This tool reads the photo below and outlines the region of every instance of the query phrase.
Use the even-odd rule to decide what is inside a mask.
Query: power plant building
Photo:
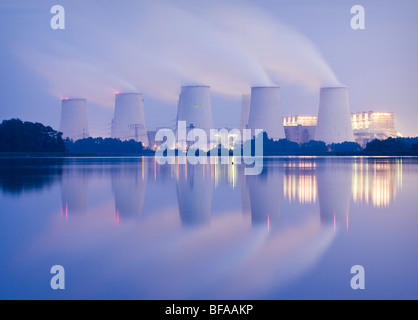
[[[291,116],[283,118],[283,125],[285,129],[286,137],[289,141],[300,143],[306,143],[312,140],[314,140],[315,136],[315,131],[317,123],[317,117],[311,116],[303,116],[297,115],[299,116]]]
[[[394,113],[382,112],[376,112],[370,111],[368,112],[360,112],[352,114],[352,124],[354,132],[355,137],[355,141],[364,147],[370,142],[376,139],[383,140],[390,138],[394,138],[401,137],[401,134],[398,133],[396,129],[396,117]]]
[[[61,119],[60,130],[63,134],[63,139],[68,138],[75,141],[89,137],[89,131],[87,117],[86,99],[62,99],[62,106]]]
[[[370,142],[375,139],[384,140],[391,137],[394,138],[399,137],[402,135],[396,131],[396,118],[395,113],[383,112],[377,112],[370,111],[366,112],[351,113],[351,121],[355,142],[366,148],[368,142]],[[283,118],[283,124],[285,128],[286,138],[290,141],[301,143],[305,143],[315,139],[315,133],[317,122],[317,117],[309,116],[301,116],[291,116]]]

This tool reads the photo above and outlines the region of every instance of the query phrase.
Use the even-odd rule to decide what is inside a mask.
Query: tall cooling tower
[[[61,121],[60,130],[63,134],[63,138],[69,138],[75,141],[80,139],[89,138],[89,133],[87,117],[86,100],[84,99],[62,99],[62,106]]]
[[[145,146],[149,146],[148,136],[145,122],[144,103],[142,94],[138,93],[122,93],[116,94],[115,105],[115,112],[112,127],[112,138],[123,140],[123,141],[130,140],[140,141]]]
[[[242,133],[242,130],[246,129],[248,124],[249,118],[250,109],[251,101],[251,95],[243,95],[242,98],[241,118],[240,125],[240,130]]]
[[[178,121],[186,121],[187,128],[197,128],[205,130],[209,137],[210,129],[214,129],[210,93],[210,86],[186,86],[181,88],[178,110]]]
[[[320,141],[325,141],[327,144],[349,142],[354,142],[354,138],[351,120],[351,115],[349,103],[349,92],[348,87],[327,87],[325,88],[321,88],[320,97],[320,101],[318,118],[318,122],[316,130],[315,140]]]
[[[249,117],[248,128],[253,130],[262,129],[268,134],[269,138],[273,138],[275,140],[285,139],[285,133],[283,125],[280,96],[280,87],[253,87],[252,89],[250,109]]]

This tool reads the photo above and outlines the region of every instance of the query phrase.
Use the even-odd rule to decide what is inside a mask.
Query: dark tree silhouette
[[[69,153],[73,153],[82,154],[93,154],[102,155],[117,154],[122,155],[120,154],[138,155],[143,154],[144,150],[143,146],[141,142],[137,142],[133,140],[127,141],[122,141],[118,139],[114,139],[106,138],[108,139],[98,138],[89,138],[85,139],[82,139],[74,142],[68,139],[64,142]]]
[[[65,146],[62,137],[62,133],[54,130],[50,127],[46,127],[39,123],[24,122],[19,119],[13,119],[11,120],[3,121],[0,125],[0,152],[17,152],[40,153],[48,152],[51,153],[58,153],[65,152]]]
[[[352,142],[345,142],[343,143],[330,145],[330,147],[331,151],[337,154],[345,155],[345,154],[349,155],[352,154],[361,153],[363,149],[362,148],[358,143]]]

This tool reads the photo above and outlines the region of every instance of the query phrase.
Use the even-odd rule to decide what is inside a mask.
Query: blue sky
[[[177,97],[181,85],[203,84],[212,86],[215,126],[238,126],[240,115],[240,94],[248,93],[251,85],[278,85],[282,87],[282,106],[284,115],[317,114],[320,86],[342,83],[350,87],[351,111],[396,111],[399,131],[406,136],[418,136],[418,128],[415,123],[418,118],[418,41],[415,34],[418,29],[418,2],[414,0],[381,0],[377,1],[325,0],[312,1],[306,0],[209,1],[194,0],[154,1],[24,0],[0,0],[0,119],[19,118],[29,121],[38,121],[59,128],[60,112],[60,98],[65,97],[82,97],[88,99],[88,117],[93,135],[109,135],[112,110],[114,91],[141,91],[144,95],[148,128],[173,125],[176,114]],[[66,29],[55,31],[50,28],[51,7],[57,4],[63,5],[66,11]],[[366,30],[351,30],[351,6],[362,4],[366,10]]]

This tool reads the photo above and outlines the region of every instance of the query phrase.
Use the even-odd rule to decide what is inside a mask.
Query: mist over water
[[[151,97],[163,100],[177,100],[180,85],[209,84],[216,93],[239,96],[249,92],[249,86],[265,86],[289,84],[299,85],[312,92],[324,85],[338,85],[339,81],[313,42],[293,28],[271,17],[268,12],[244,4],[226,5],[219,0],[199,7],[188,1],[175,4],[161,1],[151,3],[126,1],[120,3],[103,1],[100,6],[89,1],[84,1],[65,6],[67,28],[62,36],[46,37],[30,46],[19,47],[22,59],[47,80],[52,95],[60,97],[84,97],[93,102],[108,106],[114,105],[114,91],[139,91]]]

